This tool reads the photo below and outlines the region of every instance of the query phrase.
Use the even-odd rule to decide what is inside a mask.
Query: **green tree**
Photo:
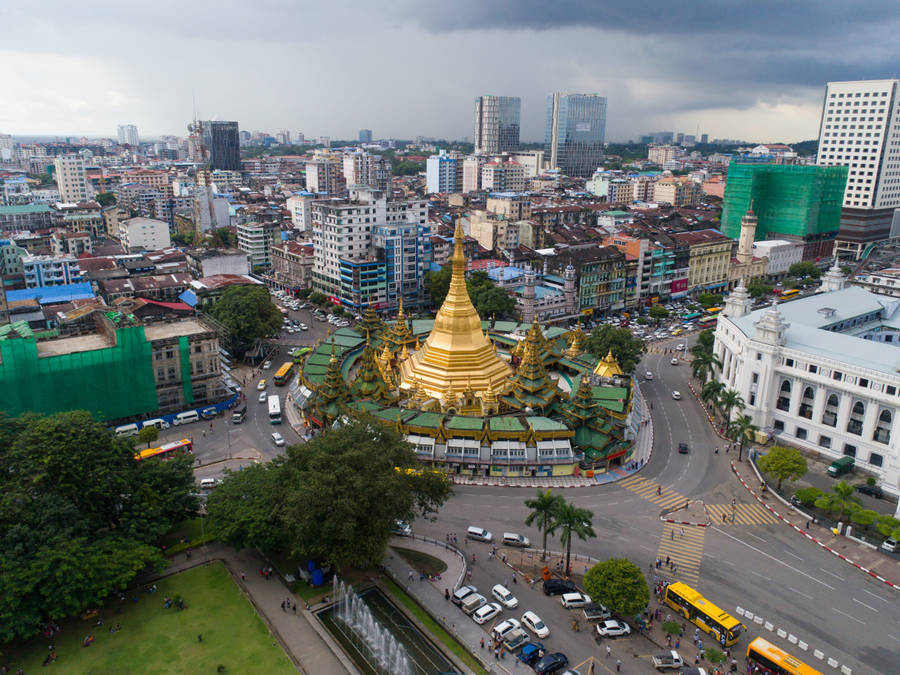
[[[312,289],[308,288],[302,288],[297,291],[297,296],[302,299],[305,299],[309,297],[312,291]]]
[[[322,306],[327,300],[325,295],[320,292],[316,291],[311,293],[309,297],[310,302],[318,306]]]
[[[176,232],[171,235],[171,241],[175,246],[184,247],[191,247],[195,245],[196,239],[196,233],[192,231],[186,232]]]
[[[813,279],[817,279],[822,275],[820,270],[812,261],[803,261],[794,263],[790,266],[788,271],[791,276],[800,278],[807,277],[812,277]]]
[[[757,425],[753,424],[751,416],[740,414],[733,420],[728,423],[726,429],[726,436],[736,443],[739,443],[738,449],[739,449],[738,461],[742,461],[742,454],[745,441],[749,438],[759,429]]]
[[[709,405],[714,407],[718,405],[719,399],[725,389],[725,385],[715,380],[711,380],[704,385],[700,394],[700,398]]]
[[[854,487],[845,481],[841,481],[832,486],[832,494],[826,494],[816,500],[815,506],[826,510],[830,512],[838,512],[838,520],[842,519],[846,511],[853,511],[859,508],[860,500],[854,495]]]
[[[797,278],[791,277],[787,277],[782,280],[781,284],[784,289],[792,289],[797,288],[800,284]]]
[[[883,536],[888,537],[896,530],[900,527],[900,520],[891,515],[886,514],[879,516],[877,525],[876,526],[877,531]]]
[[[853,268],[849,266],[845,265],[844,265],[840,267],[840,269],[843,275],[847,276],[851,274],[853,270]]]
[[[747,288],[749,293],[752,298],[757,299],[770,294],[774,291],[772,286],[761,282],[751,282]]]
[[[637,616],[646,608],[650,598],[649,588],[646,580],[638,566],[626,559],[613,558],[594,565],[584,577],[584,587],[594,602],[601,603],[615,613],[627,617]]]
[[[703,383],[710,384],[715,381],[706,382],[707,380],[717,369],[721,369],[722,365],[719,357],[710,351],[693,352],[693,358],[691,362],[691,371],[693,376]]]
[[[252,347],[256,340],[278,332],[282,325],[283,318],[277,306],[272,303],[267,289],[263,286],[231,286],[225,289],[221,297],[213,306],[209,313],[229,331],[226,339],[227,349],[239,358]]]
[[[473,288],[470,292],[470,297],[480,316],[487,319],[493,317],[499,319],[511,316],[515,308],[515,300],[505,291],[492,283]]]
[[[708,308],[720,305],[722,301],[722,296],[718,294],[708,293],[700,293],[696,299],[703,309],[708,309]]]
[[[97,194],[94,199],[101,207],[105,207],[110,206],[116,204],[116,196],[114,192],[103,192]]]
[[[158,440],[159,434],[158,428],[152,425],[142,426],[137,435],[137,438],[140,443],[146,443],[146,447],[149,448],[150,444]]]
[[[659,325],[659,322],[668,318],[670,314],[669,310],[663,306],[658,304],[653,304],[650,308],[648,312],[649,316]]]
[[[796,449],[778,446],[774,446],[764,455],[759,458],[758,465],[761,470],[775,478],[777,482],[776,489],[780,492],[784,479],[795,481],[807,473],[808,469],[806,458]]]
[[[636,319],[636,323],[639,325],[647,325],[649,322],[647,318],[642,316],[641,316]]]
[[[876,511],[867,509],[859,509],[850,514],[850,519],[853,523],[861,526],[866,529],[875,523],[879,516],[879,515]]]
[[[332,310],[332,314],[333,314],[340,317],[345,315],[346,311],[343,307],[339,306],[335,306]]]
[[[550,529],[551,534],[559,530],[560,543],[566,546],[566,562],[565,567],[568,575],[571,569],[570,563],[572,538],[576,537],[584,541],[597,536],[592,526],[593,513],[588,509],[577,507],[573,504],[563,501],[559,506],[554,515],[554,519]]]
[[[531,510],[524,523],[529,526],[536,525],[543,535],[542,554],[541,561],[545,560],[547,551],[547,538],[554,521],[556,513],[564,500],[561,496],[552,494],[551,488],[543,492],[538,490],[536,498],[525,500],[525,506]]]
[[[746,406],[742,398],[736,390],[726,390],[720,394],[718,401],[718,405],[726,422],[731,421],[731,413],[736,408],[741,413]]]
[[[821,489],[814,487],[805,487],[807,488],[802,488],[795,491],[794,496],[799,500],[802,505],[809,507],[813,506],[816,500],[825,494]]]
[[[451,265],[446,265],[438,271],[430,271],[425,273],[425,285],[430,298],[435,307],[439,307],[443,302],[449,289],[452,272]]]
[[[644,342],[636,337],[626,328],[621,328],[609,325],[603,325],[592,329],[587,341],[587,350],[601,359],[611,350],[623,372],[627,374],[633,373],[646,349]]]
[[[368,566],[382,560],[396,520],[412,520],[416,515],[429,516],[442,506],[452,489],[444,473],[423,467],[409,444],[392,428],[368,418],[352,421],[337,430],[328,430],[305,445],[288,447],[285,456],[271,463],[271,468],[244,479],[238,474],[230,474],[208,502],[213,531],[226,541],[240,546],[283,548],[292,555],[332,561],[339,565]],[[229,484],[234,479],[242,483],[233,490]]]
[[[237,245],[237,238],[236,234],[227,228],[216,228],[212,234],[212,242],[214,247],[221,248],[235,248]]]
[[[692,353],[699,353],[695,350],[711,352],[713,350],[715,339],[713,330],[705,330],[698,333],[696,345],[692,349]]]

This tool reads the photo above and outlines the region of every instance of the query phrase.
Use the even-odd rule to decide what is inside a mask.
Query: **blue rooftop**
[[[542,299],[551,296],[560,296],[564,294],[560,289],[539,284],[535,284],[534,288],[535,292],[535,299]],[[514,291],[517,295],[521,295],[524,290],[524,286],[519,286]]]
[[[488,275],[491,280],[496,281],[510,281],[518,278],[524,275],[524,269],[514,266],[508,266],[506,267],[498,267],[488,270]]]
[[[52,304],[70,302],[74,300],[89,299],[95,297],[90,281],[65,285],[41,287],[21,290],[7,291],[6,295],[8,302],[37,299],[40,304]]]
[[[198,301],[196,294],[193,290],[187,290],[180,294],[178,299],[191,307],[196,307]]]

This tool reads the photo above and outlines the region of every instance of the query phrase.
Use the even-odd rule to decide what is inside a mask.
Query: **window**
[[[886,388],[886,393],[889,395],[895,395],[897,390],[895,386],[891,385],[887,385]]]
[[[756,394],[752,392],[751,392],[749,396],[749,404],[750,406],[754,406],[756,401]]]
[[[792,359],[786,359],[785,361],[785,365],[788,367],[793,367],[794,365],[794,360]]]
[[[856,457],[857,447],[850,444],[845,444],[844,446],[843,453],[845,456]]]
[[[756,360],[760,361],[762,357],[761,353],[757,352],[756,355]]]
[[[865,378],[860,378],[858,382],[859,387],[868,388],[869,384],[869,380]]]
[[[855,435],[861,436],[865,413],[865,405],[860,401],[856,401],[853,406],[847,423],[847,431]]]
[[[818,444],[819,446],[825,448],[831,448],[831,438],[827,436],[821,435],[820,434]]]
[[[801,403],[798,412],[799,416],[812,420],[812,411],[814,400],[814,391],[812,387],[807,386],[804,391],[801,399]]]
[[[890,410],[882,409],[876,424],[876,428],[873,433],[873,440],[880,443],[887,444],[890,442],[890,434],[892,423],[892,414]]]
[[[836,423],[839,404],[838,396],[835,394],[830,394],[827,398],[821,421],[824,424],[831,427],[836,427]]]
[[[812,373],[813,374],[817,373],[818,369],[816,365],[810,364],[808,367],[808,372]]]
[[[784,422],[780,420],[774,420],[773,424],[773,428],[777,431],[784,431]]]
[[[782,383],[779,396],[776,403],[776,407],[780,410],[784,411],[788,411],[790,406],[791,382],[785,379]]]
[[[753,384],[757,384],[759,379],[759,374],[757,373],[752,373],[752,382]]]
[[[807,431],[806,429],[801,427],[797,427],[796,429],[796,433],[795,434],[798,439],[805,440],[807,437]]]
[[[876,467],[881,467],[883,464],[883,455],[876,453],[871,453],[869,459],[869,464]]]
[[[834,371],[832,375],[832,379],[838,381],[842,380],[843,376],[841,372],[837,371]]]

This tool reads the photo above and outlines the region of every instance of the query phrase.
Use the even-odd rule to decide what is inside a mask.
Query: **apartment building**
[[[58,156],[54,161],[55,177],[61,200],[65,203],[77,203],[86,201],[91,197],[83,158],[79,156]]]
[[[26,255],[21,258],[26,288],[34,288],[66,285],[81,282],[83,278],[77,257],[66,255],[57,256],[39,255]]]
[[[347,186],[365,186],[370,188],[387,192],[391,183],[392,171],[390,161],[381,156],[362,152],[357,152],[343,156],[343,175]]]
[[[654,201],[662,205],[670,205],[677,208],[697,206],[702,200],[702,185],[685,176],[673,176],[659,179],[654,185]]]
[[[311,242],[303,243],[293,241],[289,241],[271,247],[272,273],[271,279],[275,288],[279,288],[293,293],[301,289],[311,287],[312,273],[315,258],[314,253],[314,247]]]
[[[716,230],[708,229],[692,232],[673,233],[671,237],[689,248],[688,288],[689,292],[701,292],[718,290],[727,286],[733,240],[724,235]]]
[[[119,223],[119,240],[126,251],[134,252],[158,250],[171,247],[169,226],[166,222],[150,218],[138,217],[124,220]]]
[[[272,265],[271,250],[272,244],[280,243],[280,226],[274,222],[253,222],[241,223],[237,225],[238,248],[248,256],[251,267],[261,267],[268,268]]]
[[[525,187],[524,169],[521,165],[513,161],[493,160],[483,165],[481,172],[481,188],[486,191],[506,192],[523,191]]]

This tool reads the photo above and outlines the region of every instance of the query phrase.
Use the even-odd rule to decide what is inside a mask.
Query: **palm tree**
[[[541,560],[546,560],[547,542],[547,536],[552,530],[556,514],[561,505],[564,504],[564,499],[558,495],[553,495],[550,488],[544,492],[538,490],[536,498],[525,500],[525,506],[532,510],[525,520],[526,525],[536,524],[543,535],[543,550]]]
[[[570,503],[563,501],[557,511],[550,531],[555,532],[558,528],[560,531],[560,542],[566,546],[566,575],[570,573],[570,562],[572,538],[577,537],[583,541],[590,537],[596,537],[592,524],[593,513],[589,510],[577,507]]]
[[[719,395],[718,404],[726,423],[730,421],[732,410],[736,408],[741,412],[745,408],[745,404],[739,393],[734,390],[727,390]]]
[[[725,385],[715,380],[711,380],[704,385],[700,395],[701,399],[709,405],[715,407],[718,403],[720,397],[725,390]]]
[[[845,511],[854,509],[859,507],[860,501],[854,494],[855,487],[845,481],[840,481],[832,487],[833,494],[827,494],[816,500],[815,506],[825,508],[831,511],[839,511],[838,520],[842,520]]]
[[[710,375],[717,369],[721,369],[722,365],[719,357],[710,351],[701,351],[698,353],[694,353],[694,357],[691,363],[692,376],[705,383]]]
[[[726,430],[726,436],[735,442],[739,442],[739,456],[738,461],[742,461],[742,452],[744,443],[750,433],[754,433],[759,430],[759,427],[753,423],[751,417],[747,415],[739,414],[736,418],[728,423]]]

